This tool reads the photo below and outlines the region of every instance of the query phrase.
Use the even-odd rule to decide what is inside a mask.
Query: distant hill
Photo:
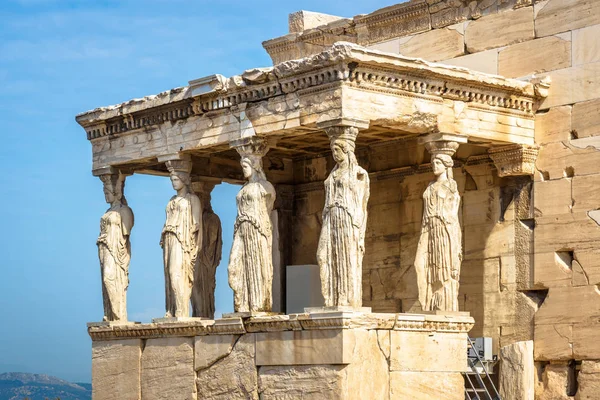
[[[40,374],[18,373],[0,373],[0,400],[22,400],[26,398],[30,400],[54,400],[59,397],[62,400],[91,400],[91,384],[79,383],[73,383],[54,377]]]

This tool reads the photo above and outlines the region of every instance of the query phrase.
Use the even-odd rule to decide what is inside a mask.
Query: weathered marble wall
[[[156,399],[185,400],[208,399],[381,399],[456,400],[463,399],[464,382],[461,373],[466,370],[467,333],[474,321],[468,316],[447,316],[429,315],[324,313],[261,317],[245,319],[236,318],[187,322],[91,327],[89,331],[93,341],[93,400],[118,399],[137,400]]]
[[[481,334],[499,339],[500,347],[521,340],[534,339],[534,351],[540,377],[536,397],[540,399],[561,398],[592,399],[600,379],[596,370],[600,354],[600,345],[595,338],[600,330],[600,214],[597,210],[600,206],[600,33],[600,2],[571,0],[455,2],[428,0],[431,25],[420,33],[396,37],[384,36],[373,48],[469,68],[483,72],[524,79],[533,74],[553,79],[549,94],[536,115],[535,142],[541,146],[530,201],[523,192],[508,209],[503,222],[496,220],[506,190],[491,183],[497,179],[492,170],[485,174],[482,168],[477,190],[466,190],[463,197],[463,225],[465,233],[465,259],[461,281],[465,309],[471,311],[477,322],[471,336]],[[522,184],[514,181],[509,187]]]
[[[454,176],[462,196],[461,219],[464,242],[464,257],[460,280],[459,308],[472,314],[476,322],[470,336],[488,336],[493,338],[496,352],[502,346],[533,338],[533,317],[545,293],[532,292],[528,290],[532,233],[530,226],[531,214],[530,200],[531,178],[498,178],[495,168],[481,147],[465,145],[459,148]],[[359,162],[371,173],[371,196],[369,202],[365,257],[363,263],[363,303],[375,312],[420,312],[414,261],[421,228],[423,193],[433,176],[428,167],[429,156],[424,147],[412,139],[375,146],[359,152]],[[292,264],[314,264],[324,198],[322,181],[333,164],[328,157],[295,161],[294,165],[296,182]]]

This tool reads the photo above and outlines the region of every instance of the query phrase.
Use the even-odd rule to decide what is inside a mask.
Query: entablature
[[[532,145],[534,140],[534,113],[541,96],[532,83],[474,72],[464,68],[447,66],[367,49],[351,43],[339,42],[319,54],[298,60],[287,61],[272,67],[247,70],[241,75],[228,78],[216,75],[193,81],[187,86],[113,106],[100,108],[78,115],[76,120],[86,131],[93,148],[94,167],[153,164],[160,155],[187,152],[209,156],[228,151],[230,142],[249,136],[271,136],[278,139],[274,151],[288,158],[327,152],[329,144],[320,126],[330,121],[347,118],[366,121],[368,128],[362,130],[356,145],[361,146],[435,132],[464,135],[469,142],[483,144],[511,144]]]

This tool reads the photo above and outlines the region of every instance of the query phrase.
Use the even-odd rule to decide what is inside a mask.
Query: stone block
[[[375,330],[364,330],[354,329],[355,341],[356,345],[353,349],[352,359],[354,361],[346,367],[346,398],[360,400],[369,398],[378,399],[387,399],[390,391],[389,380],[389,359],[391,355],[391,349],[385,347],[385,333],[383,337]]]
[[[545,109],[561,105],[566,105],[590,100],[600,98],[600,62],[596,63],[585,64],[541,74],[538,77],[543,78],[549,76],[552,82],[548,97],[541,104],[540,109]]]
[[[465,229],[464,234],[464,259],[479,259],[510,255],[514,253],[514,221],[506,221],[504,222],[498,222],[494,224],[489,223],[469,226],[469,229]]]
[[[549,143],[541,148],[536,163],[536,167],[539,173],[534,177],[538,180],[543,177],[543,180],[564,178],[568,176],[596,174],[600,173],[600,150],[593,147],[575,147],[576,142],[587,139],[579,139],[564,143],[565,142]]]
[[[547,0],[549,1],[539,3],[534,6],[535,14],[535,27],[536,37],[543,37],[559,33],[577,29],[600,23],[600,3],[595,0]]]
[[[401,248],[400,241],[400,235],[387,235],[383,236],[373,237],[366,238],[365,243],[366,249],[368,249],[365,253],[363,260],[363,275],[365,275],[365,270],[392,267],[396,267],[400,265],[400,252]]]
[[[366,47],[369,49],[392,53],[394,54],[398,54],[400,50],[400,43],[404,41],[404,38],[399,38],[395,39],[373,44]]]
[[[568,259],[568,252],[562,251],[553,251],[549,252],[536,252],[533,258],[534,278],[533,276],[535,286],[549,288],[558,287],[571,286],[572,282],[572,263]]]
[[[462,224],[464,227],[468,226],[486,224],[494,224],[498,221],[500,214],[499,188],[492,189],[487,189],[467,191],[463,194],[462,201],[463,207]]]
[[[501,348],[500,351],[500,364],[499,391],[501,398],[507,399],[524,400],[534,400],[535,390],[535,370],[533,354],[534,348],[534,344],[532,340],[515,343]]]
[[[492,49],[490,50],[483,51],[476,53],[466,55],[442,61],[442,63],[455,66],[468,68],[469,69],[485,73],[497,75],[498,73],[498,49]]]
[[[392,371],[390,374],[390,399],[397,399],[432,400],[464,400],[464,379],[460,373],[452,372],[423,372],[401,371]]]
[[[598,209],[600,205],[600,174],[582,175],[577,174],[571,179],[572,183],[572,190],[573,206],[572,208],[574,212],[580,211],[585,212]]]
[[[255,334],[245,334],[240,337],[229,355],[217,361],[208,368],[204,369],[198,371],[196,383],[198,394],[198,399],[208,400],[217,399],[248,400],[246,399],[258,400],[258,373],[255,364]]]
[[[598,37],[600,37],[600,24],[596,25],[590,26],[572,31],[572,62],[574,66],[590,63],[600,62],[600,41],[598,41]]]
[[[551,108],[545,112],[537,113],[535,119],[535,144],[542,145],[553,142],[566,141],[570,140],[570,134],[572,127],[571,123],[572,113],[572,106],[559,106]]]
[[[129,340],[109,341],[96,341],[92,343],[92,393],[94,400],[141,400],[140,393],[140,380],[142,345],[141,339],[127,339]]]
[[[582,360],[581,367],[577,378],[578,386],[578,390],[575,397],[575,400],[596,400],[600,394],[600,361],[596,360]]]
[[[404,56],[420,58],[433,62],[456,57],[465,54],[463,23],[418,34],[413,36],[403,43],[399,43],[399,53]]]
[[[567,395],[567,389],[569,385],[569,367],[567,363],[550,363],[541,368],[542,372],[541,373],[542,378],[536,387],[535,394],[536,400],[571,400],[574,398]]]
[[[562,69],[571,67],[571,40],[570,33],[559,36],[551,36],[539,39],[527,41],[509,46],[500,50],[498,54],[498,73],[503,76],[511,78],[522,77],[534,74]]]
[[[572,128],[575,134],[578,138],[582,138],[594,136],[600,136],[600,99],[595,99],[593,100],[577,103],[573,105],[572,122]],[[600,54],[600,49],[598,51]]]
[[[465,41],[468,52],[472,53],[530,40],[534,38],[534,31],[533,8],[527,7],[488,16],[466,23],[465,32]]]
[[[194,348],[195,356],[194,365],[196,370],[204,369],[209,367],[217,361],[225,357],[231,353],[236,342],[240,336],[238,335],[208,335],[204,336],[197,336],[195,339],[195,344]]]
[[[305,366],[264,366],[259,368],[259,388],[262,399],[295,399],[308,398],[318,400],[344,400],[344,385],[345,365],[307,365]]]
[[[499,275],[500,271],[500,258],[491,258],[489,259],[483,259],[467,260],[463,261],[461,268],[460,281],[460,288],[461,292],[470,294],[494,292],[498,292],[500,289]]]
[[[288,18],[289,29],[289,33],[300,33],[306,30],[318,27],[334,21],[342,19],[342,17],[320,13],[301,10],[290,14]]]
[[[596,285],[600,284],[600,249],[596,248],[589,248],[587,249],[579,249],[574,252],[574,256],[577,262],[576,268],[573,268],[573,286],[580,286],[576,284],[582,280],[574,275],[578,274],[583,274],[583,282],[588,285]]]
[[[598,334],[600,331],[600,323],[598,321],[590,323],[577,323],[572,325],[572,339],[573,359],[600,359],[600,344],[598,341]]]
[[[534,333],[534,356],[535,360],[543,361],[558,360],[568,360],[573,359],[573,332],[571,324],[553,324],[551,325],[536,325]]]
[[[374,269],[370,271],[370,286],[373,300],[397,299],[410,298],[414,298],[418,297],[418,291],[416,281],[416,273],[414,268],[404,267],[406,268],[386,268]]]
[[[535,324],[538,325],[589,323],[596,321],[600,318],[600,289],[595,285],[579,287],[556,287],[550,289],[546,298],[538,311],[535,315]]]
[[[572,183],[573,179],[564,178],[541,182],[536,182],[533,187],[534,195],[534,208],[536,217],[570,213],[573,204],[572,189]]]
[[[145,400],[161,399],[186,400],[196,400],[196,376],[194,368],[194,338],[171,337],[167,338],[148,339],[141,358],[142,369],[141,374],[141,398]]]
[[[328,329],[326,330],[292,331],[274,332],[266,332],[256,333],[256,365],[260,366],[281,365],[298,365],[347,364],[351,362],[352,350],[356,343],[353,331],[340,329]]]
[[[347,349],[351,363],[347,365],[310,365],[262,366],[259,370],[259,388],[261,395],[261,399],[303,398],[328,399],[364,399],[369,398],[384,399],[389,397],[389,384],[388,365],[386,354],[380,346],[380,339],[385,340],[385,333],[382,338],[375,330],[356,330],[351,330],[355,343]],[[257,357],[260,352],[260,341],[257,341]],[[304,352],[310,347],[303,347]],[[322,350],[322,346],[317,347]]]
[[[391,344],[390,371],[411,371],[434,372],[461,372],[467,370],[466,356],[467,348],[466,333],[445,333],[433,332],[429,333],[409,331],[390,331]]]
[[[534,231],[535,249],[536,254],[539,253],[562,252],[569,251],[577,253],[581,251],[587,251],[596,249],[596,244],[600,239],[600,230],[598,224],[589,216],[587,212],[575,212],[566,214],[558,214],[551,216],[543,216],[536,218],[536,227]],[[587,267],[582,264],[584,269]]]

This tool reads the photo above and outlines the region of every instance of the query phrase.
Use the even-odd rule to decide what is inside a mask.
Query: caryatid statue
[[[451,141],[433,141],[425,144],[431,155],[431,163],[435,179],[427,187],[423,195],[423,214],[421,232],[416,254],[415,265],[417,276],[420,302],[424,311],[458,311],[458,302],[459,280],[462,257],[462,237],[459,219],[460,196],[456,182],[453,178],[452,169],[454,163],[452,157],[458,147],[459,143]]]
[[[202,208],[200,200],[192,191],[190,177],[191,163],[189,159],[166,160],[166,165],[169,171],[173,189],[178,193],[171,198],[166,208],[166,221],[162,231],[160,244],[163,250],[166,298],[166,312],[165,317],[190,317],[190,302],[194,280],[194,270],[200,247],[202,243]]]
[[[239,312],[272,312],[272,288],[273,274],[272,245],[273,235],[270,217],[276,197],[276,193],[272,184],[267,181],[262,164],[262,157],[268,152],[268,147],[263,139],[254,137],[245,139],[233,144],[241,157],[240,161],[244,176],[247,181],[236,196],[237,210],[237,216],[234,227],[234,236],[228,268],[229,284],[234,292],[234,311]]]
[[[211,203],[211,192],[215,186],[215,182],[205,181],[191,183],[195,193],[200,197],[203,208],[202,221],[202,245],[196,263],[194,281],[194,285],[192,291],[192,315],[195,317],[203,317],[214,319],[215,305],[216,269],[220,262],[222,254],[222,233],[221,222],[217,214],[213,211]]]
[[[127,321],[126,294],[129,281],[129,266],[131,253],[129,236],[134,223],[134,216],[124,196],[125,175],[119,172],[110,171],[111,173],[99,175],[104,187],[105,200],[111,206],[101,218],[100,223],[100,234],[97,240],[98,252],[101,268],[102,288],[104,311],[103,321]]]
[[[317,259],[320,270],[322,293],[325,300],[325,306],[349,306],[357,308],[362,306],[362,264],[365,246],[365,233],[367,221],[367,205],[370,193],[370,183],[367,171],[359,166],[354,151],[358,131],[357,127],[341,126],[326,128],[330,141],[333,159],[337,163],[325,181],[325,204],[323,212],[323,221],[317,251]]]

